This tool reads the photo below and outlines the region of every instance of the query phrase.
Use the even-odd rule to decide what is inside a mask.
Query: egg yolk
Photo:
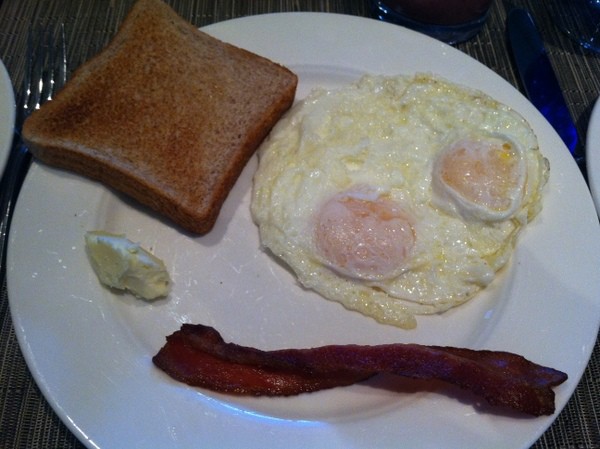
[[[409,215],[403,211],[398,203],[387,198],[365,199],[342,194],[334,197],[327,202],[318,213],[314,235],[317,249],[331,268],[346,276],[359,279],[374,280],[386,279],[397,275],[402,271],[415,243],[415,233]]]
[[[512,208],[522,189],[522,161],[519,153],[512,143],[504,141],[483,141],[463,140],[455,143],[441,155],[438,174],[445,185],[456,192],[463,199],[475,205],[480,206],[490,211],[505,211]]]

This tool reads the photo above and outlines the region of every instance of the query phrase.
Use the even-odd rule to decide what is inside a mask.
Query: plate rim
[[[0,109],[1,107],[0,116],[1,118],[5,113],[8,120],[5,124],[0,124],[0,174],[3,173],[7,163],[13,139],[16,114],[16,107],[14,91],[8,70],[0,58]],[[2,134],[6,131],[6,135]]]
[[[588,126],[586,138],[586,169],[591,193],[597,210],[600,211],[600,99],[597,99],[593,107]]]

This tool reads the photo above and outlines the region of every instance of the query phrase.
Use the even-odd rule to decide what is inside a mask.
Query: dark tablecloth
[[[518,78],[507,47],[505,32],[506,12],[514,5],[527,7],[532,13],[539,27],[571,112],[576,121],[580,141],[584,142],[591,111],[600,90],[600,55],[588,53],[572,42],[553,24],[547,2],[517,0],[510,2],[495,0],[489,19],[482,31],[473,39],[456,47],[489,67],[519,88]],[[73,69],[104,47],[113,35],[134,0],[0,0],[0,57],[6,66],[15,87],[22,84],[27,31],[32,24],[49,21],[65,22],[68,49],[69,69]],[[18,345],[9,311],[5,275],[2,271],[0,297],[0,449],[19,448],[76,448],[83,447],[72,433],[64,426],[43,397],[29,372]],[[533,447],[537,449],[558,448],[600,449],[600,346],[597,342],[590,362],[580,384],[568,404],[550,428]],[[367,0],[167,0],[178,13],[199,27],[224,20],[248,15],[284,11],[312,11],[341,13],[360,16],[369,16]],[[17,98],[21,95],[20,89],[16,89]]]

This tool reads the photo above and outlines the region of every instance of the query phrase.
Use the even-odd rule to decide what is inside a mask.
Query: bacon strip
[[[492,405],[505,406],[524,413],[536,416],[552,414],[555,410],[553,387],[562,383],[568,378],[565,373],[533,363],[521,356],[506,352],[410,344],[390,344],[373,346],[355,345],[332,345],[306,349],[289,349],[266,351],[225,342],[215,329],[201,325],[183,324],[180,330],[167,337],[167,343],[153,358],[154,364],[178,381],[220,392],[248,395],[286,396],[357,383],[379,373],[388,373],[416,379],[437,379],[456,385],[484,398]]]

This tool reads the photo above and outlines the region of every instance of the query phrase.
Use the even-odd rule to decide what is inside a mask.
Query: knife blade
[[[585,160],[583,148],[580,146],[576,128],[567,106],[559,83],[546,52],[543,42],[530,13],[522,8],[515,8],[509,12],[507,20],[507,32],[513,55],[525,93],[534,106],[540,111],[557,132],[571,153],[580,168],[585,175]]]

